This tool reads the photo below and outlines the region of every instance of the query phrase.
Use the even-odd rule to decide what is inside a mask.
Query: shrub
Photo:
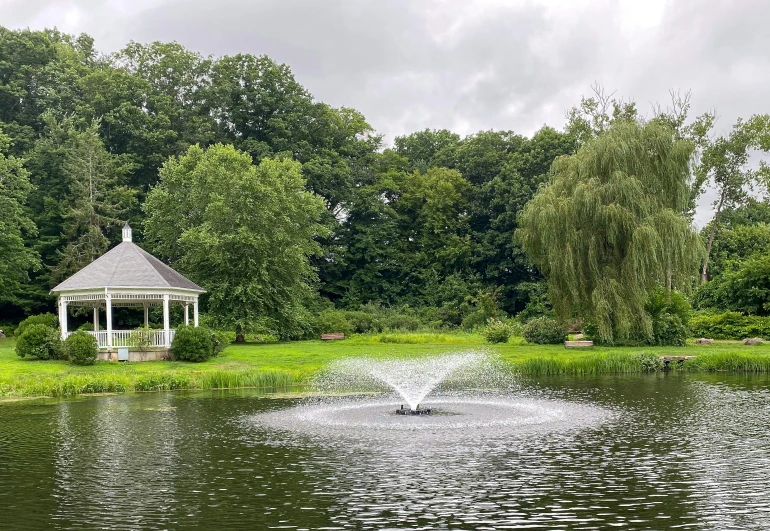
[[[15,347],[17,355],[23,358],[27,356],[35,357],[41,360],[58,359],[63,358],[63,351],[58,330],[44,324],[32,324],[24,327],[23,333],[18,336]]]
[[[344,311],[345,318],[350,325],[354,333],[366,333],[379,332],[382,328],[378,318],[374,315],[370,313],[362,311]]]
[[[20,337],[27,327],[38,324],[47,326],[54,329],[58,328],[58,319],[54,314],[48,313],[32,316],[31,316],[22,321],[15,330],[14,333],[15,337]]]
[[[490,343],[507,343],[512,334],[512,330],[509,324],[504,321],[496,319],[491,319],[483,332],[486,341]]]
[[[64,349],[71,362],[76,365],[93,365],[97,359],[98,345],[95,337],[82,330],[78,331],[68,336],[64,343]]]
[[[171,345],[171,350],[176,360],[195,362],[199,362],[206,361],[214,355],[214,347],[211,330],[204,327],[181,326],[177,330]]]
[[[319,313],[316,318],[314,328],[317,334],[332,333],[350,333],[354,330],[346,318],[345,312],[340,310],[332,309],[327,309]]]
[[[689,332],[688,328],[678,315],[662,312],[653,322],[653,340],[655,345],[660,346],[685,346]]]
[[[527,323],[524,328],[524,337],[527,342],[539,344],[557,344],[561,343],[565,340],[568,331],[566,326],[554,319],[544,316],[532,320]]]
[[[732,339],[736,340],[751,337],[770,338],[770,317],[745,316],[737,312],[727,312],[719,314],[700,313],[695,315],[688,321],[693,336],[715,339]]]
[[[394,330],[417,331],[422,327],[422,322],[417,316],[400,313],[395,313],[382,318],[383,330]]]
[[[653,372],[660,371],[664,369],[664,363],[662,359],[658,356],[654,354],[648,353],[642,353],[634,355],[634,359],[637,360],[641,367],[643,372]]]
[[[131,331],[129,339],[129,345],[143,351],[147,350],[150,348],[155,331],[148,328],[138,328]]]
[[[214,331],[211,333],[211,337],[213,348],[213,356],[218,356],[226,347],[232,343],[229,333],[218,331]]]
[[[484,327],[487,323],[488,317],[484,314],[480,312],[472,312],[463,319],[461,324],[461,328],[466,331],[472,331],[478,328]]]

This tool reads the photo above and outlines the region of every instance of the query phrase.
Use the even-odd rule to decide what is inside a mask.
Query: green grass
[[[354,336],[343,341],[308,341],[285,343],[232,345],[219,357],[200,364],[164,361],[135,363],[98,362],[92,367],[78,367],[62,361],[42,361],[18,358],[15,353],[13,339],[0,339],[0,397],[51,396],[70,396],[79,394],[186,389],[205,389],[254,387],[280,391],[303,385],[325,365],[337,359],[355,356],[388,357],[416,357],[477,348],[482,348],[496,355],[517,373],[534,376],[557,375],[588,375],[641,372],[645,369],[638,356],[643,353],[652,356],[675,355],[697,355],[680,369],[699,371],[770,372],[770,344],[750,347],[735,341],[719,341],[715,345],[676,347],[615,348],[599,347],[587,350],[566,350],[561,346],[528,345],[518,337],[503,345],[488,345],[480,335],[443,333],[385,333],[376,335]]]

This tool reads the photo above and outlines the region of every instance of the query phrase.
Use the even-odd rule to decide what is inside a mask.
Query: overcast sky
[[[86,32],[94,37],[100,52],[118,51],[127,41],[176,41],[203,54],[216,56],[241,52],[263,54],[290,65],[296,77],[315,97],[332,105],[357,108],[390,143],[395,136],[426,128],[447,128],[464,135],[486,129],[509,129],[529,135],[544,124],[562,127],[566,111],[597,82],[620,97],[636,100],[642,112],[649,113],[651,102],[667,102],[669,89],[692,91],[693,113],[716,109],[720,117],[718,131],[727,131],[737,117],[770,111],[767,101],[770,84],[770,2],[759,0],[315,0],[0,0],[0,24],[7,27],[40,29],[55,26],[68,33]]]

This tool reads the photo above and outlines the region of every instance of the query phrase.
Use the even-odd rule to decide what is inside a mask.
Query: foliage
[[[132,330],[129,337],[129,345],[141,351],[145,351],[149,349],[152,343],[153,338],[155,334],[155,331],[149,328],[142,328],[144,327]]]
[[[257,168],[251,162],[251,156],[219,143],[205,151],[197,146],[192,147],[179,159],[172,158],[161,168],[161,183],[149,193],[143,208],[148,215],[145,224],[147,241],[154,251],[167,259],[177,268],[208,291],[208,310],[218,327],[235,329],[240,333],[262,326],[274,331],[283,338],[297,337],[310,327],[310,318],[304,304],[311,296],[315,273],[309,262],[309,257],[320,252],[320,248],[313,238],[326,231],[319,221],[324,206],[320,199],[305,191],[299,164],[288,160],[263,159]]]
[[[576,317],[597,324],[599,336],[605,341],[627,338],[634,334],[653,337],[652,321],[644,309],[650,294],[659,284],[688,289],[702,246],[683,214],[689,203],[688,175],[692,145],[676,138],[670,128],[654,123],[616,122],[607,132],[583,145],[575,156],[558,158],[552,169],[553,177],[524,208],[516,235],[529,256],[548,278],[549,296],[557,315],[564,320]]]
[[[524,339],[529,343],[542,344],[559,344],[565,341],[568,331],[566,326],[555,319],[543,316],[530,321],[524,326],[523,335]]]
[[[689,335],[687,324],[691,315],[691,306],[683,294],[675,291],[667,292],[663,289],[659,289],[651,295],[644,309],[652,321],[653,334],[652,340],[647,343],[658,346],[684,346]]]
[[[40,360],[59,359],[64,355],[58,330],[42,324],[31,324],[26,327],[21,334],[17,336],[15,348],[18,356],[22,358],[29,356],[34,357]]]
[[[734,263],[720,275],[705,284],[701,285],[695,295],[695,300],[699,307],[735,311],[751,315],[770,316],[770,253],[764,254],[757,253],[742,262]]]
[[[136,191],[124,186],[128,167],[106,150],[98,134],[98,124],[94,122],[83,133],[71,132],[64,146],[65,155],[61,173],[68,185],[68,195],[62,199],[64,237],[68,243],[60,253],[60,260],[55,269],[54,276],[57,280],[62,280],[81,269],[106,252],[109,247],[109,241],[104,233],[109,229],[118,226],[135,206]],[[51,128],[63,126],[52,121]]]
[[[349,321],[347,320],[345,312],[338,310],[328,309],[321,312],[316,318],[314,328],[317,334],[332,333],[343,333],[348,334],[352,332],[353,328]]]
[[[22,321],[15,330],[15,336],[18,337],[24,332],[27,327],[40,324],[52,328],[58,328],[58,318],[54,314],[48,313],[31,316]]]
[[[0,257],[0,302],[12,302],[11,296],[27,281],[29,271],[39,268],[39,254],[24,245],[24,237],[34,237],[37,230],[35,224],[24,208],[27,198],[33,187],[30,183],[28,173],[23,166],[23,160],[4,153],[8,147],[10,139],[0,131]]]
[[[64,342],[64,350],[69,360],[76,365],[92,365],[96,362],[98,351],[98,345],[95,337],[82,330],[78,330],[77,332],[70,334]]]
[[[696,169],[696,174],[702,183],[712,183],[717,190],[717,197],[714,203],[715,210],[713,219],[710,225],[708,240],[701,275],[701,283],[708,281],[708,269],[710,256],[722,209],[740,204],[746,200],[748,191],[758,185],[766,188],[770,174],[770,169],[765,161],[760,161],[759,169],[753,169],[749,163],[751,151],[761,150],[767,153],[770,149],[770,115],[756,115],[745,121],[739,118],[728,136],[715,138],[703,151],[700,163]]]
[[[201,362],[210,359],[214,354],[214,343],[212,339],[212,333],[209,329],[202,327],[182,326],[177,329],[171,345],[171,351],[175,360],[195,362]]]
[[[642,353],[636,355],[635,358],[639,363],[641,367],[644,372],[655,372],[660,371],[664,369],[664,363],[660,356],[650,353]]]
[[[734,312],[726,312],[720,314],[702,313],[696,314],[689,320],[689,327],[693,337],[701,337],[713,339],[731,339],[735,340],[754,337],[770,338],[770,317],[749,316]]]
[[[513,331],[508,322],[496,319],[491,319],[484,330],[484,336],[487,342],[492,343],[507,343],[513,333]]]
[[[213,356],[217,356],[221,354],[232,342],[229,335],[225,332],[217,331],[212,331],[211,336],[212,343],[213,349]]]

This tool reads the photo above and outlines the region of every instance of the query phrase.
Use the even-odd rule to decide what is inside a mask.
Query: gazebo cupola
[[[193,324],[198,327],[198,296],[206,291],[132,242],[132,231],[127,222],[122,231],[122,242],[51,290],[58,296],[58,310],[63,340],[69,335],[67,323],[68,306],[93,307],[94,327],[92,334],[96,336],[100,348],[110,348],[130,345],[131,330],[114,330],[112,324],[112,310],[116,307],[131,307],[144,310],[144,325],[148,326],[148,308],[153,305],[163,305],[163,329],[154,331],[151,337],[151,346],[169,347],[176,331],[170,328],[169,308],[172,303],[184,306],[184,322],[189,325],[189,306],[193,307]],[[99,330],[99,312],[102,307],[106,313],[106,330]]]

